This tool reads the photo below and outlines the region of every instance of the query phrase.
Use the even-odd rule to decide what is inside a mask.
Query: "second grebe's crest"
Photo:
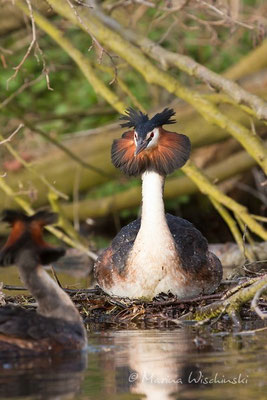
[[[9,265],[15,263],[18,256],[25,250],[30,250],[33,255],[36,259],[37,263],[45,265],[57,260],[65,254],[65,249],[58,247],[54,247],[44,241],[43,236],[43,227],[57,222],[58,216],[57,214],[44,210],[36,212],[33,216],[28,216],[21,211],[13,210],[4,210],[2,214],[1,220],[10,224],[11,226],[11,231],[7,240],[0,252],[0,265],[3,266]]]
[[[190,155],[191,146],[189,138],[184,135],[167,131],[162,128],[163,125],[176,123],[175,119],[171,118],[175,115],[174,109],[165,108],[162,112],[155,114],[150,120],[148,115],[130,108],[128,108],[125,115],[119,118],[127,122],[121,124],[122,127],[134,128],[123,134],[121,138],[113,141],[111,152],[112,161],[116,168],[120,168],[126,175],[138,175],[148,170],[152,170],[157,172],[162,175],[166,175],[171,173],[176,169],[182,167],[188,159]]]

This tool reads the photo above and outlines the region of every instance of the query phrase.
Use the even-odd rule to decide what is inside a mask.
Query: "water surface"
[[[245,399],[267,399],[266,377],[267,348],[266,330],[245,334],[229,334],[212,331],[208,328],[183,327],[171,330],[132,330],[116,331],[106,330],[88,333],[89,341],[87,355],[82,358],[71,356],[65,358],[29,360],[8,362],[2,366],[0,377],[0,397],[7,399],[79,399],[111,400],[120,399],[130,400],[141,399],[161,400],[174,399]]]

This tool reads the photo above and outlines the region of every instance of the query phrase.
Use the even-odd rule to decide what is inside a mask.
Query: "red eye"
[[[154,137],[154,133],[152,132],[150,136],[150,138],[153,138]]]

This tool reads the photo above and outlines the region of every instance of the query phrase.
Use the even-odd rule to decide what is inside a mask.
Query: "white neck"
[[[135,283],[135,285],[128,285],[127,292],[130,297],[143,297],[152,298],[157,294],[163,291],[167,293],[171,287],[170,281],[173,275],[169,272],[177,266],[177,254],[174,241],[168,226],[165,215],[163,197],[163,193],[164,177],[154,172],[147,172],[142,175],[142,193],[143,197],[141,225],[137,235],[131,252],[127,261],[129,275]]]
[[[167,226],[165,215],[163,196],[164,177],[155,172],[150,171],[146,172],[142,175],[142,213],[141,226],[140,230],[153,231],[156,226],[158,231],[160,227]]]
[[[44,316],[54,318],[59,318],[70,322],[81,323],[81,318],[71,299],[45,271],[41,265],[34,268],[30,268],[22,263],[19,263],[19,270],[21,279],[38,303],[38,313]]]

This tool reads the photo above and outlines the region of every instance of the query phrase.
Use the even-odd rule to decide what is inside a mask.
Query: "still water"
[[[179,399],[243,399],[267,399],[266,377],[267,349],[266,329],[255,333],[239,334],[225,334],[210,330],[210,328],[179,327],[173,330],[132,330],[116,331],[106,330],[88,333],[89,342],[87,351],[82,358],[73,355],[60,359],[44,359],[12,361],[8,360],[0,366],[0,399],[73,399],[82,400],[86,399],[103,400],[123,399],[128,400],[143,399],[156,400]]]

